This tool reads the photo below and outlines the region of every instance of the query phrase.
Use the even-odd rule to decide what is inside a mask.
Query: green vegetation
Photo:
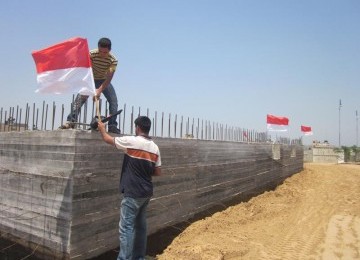
[[[344,146],[343,146],[340,148],[334,148],[335,153],[336,152],[339,152],[344,151],[344,158],[345,162],[355,161],[355,162],[360,160],[360,147],[358,147],[355,145],[350,147]]]

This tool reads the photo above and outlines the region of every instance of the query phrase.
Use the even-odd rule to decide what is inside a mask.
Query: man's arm
[[[96,96],[100,97],[101,94],[105,89],[111,82],[112,79],[115,72],[116,71],[111,70],[111,71],[107,73],[107,76],[105,80],[97,90],[96,88]]]
[[[106,131],[105,128],[105,124],[100,121],[98,123],[98,128],[101,134],[104,141],[109,144],[113,146],[115,146],[115,144],[114,137],[110,136]]]

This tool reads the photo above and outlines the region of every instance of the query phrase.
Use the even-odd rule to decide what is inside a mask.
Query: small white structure
[[[340,150],[326,142],[322,143],[316,141],[315,140],[311,146],[304,146],[304,162],[328,163],[343,163],[344,161],[344,152],[341,148]]]

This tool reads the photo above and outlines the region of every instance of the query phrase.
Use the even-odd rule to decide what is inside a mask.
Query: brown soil
[[[229,208],[204,219],[195,222],[189,226],[180,234],[172,242],[157,259],[162,260],[180,260],[245,259],[360,259],[360,165],[306,164],[303,171],[290,177],[274,191],[267,192],[248,201]]]

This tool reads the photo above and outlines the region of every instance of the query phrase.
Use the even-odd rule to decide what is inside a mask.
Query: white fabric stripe
[[[73,68],[64,69],[49,71],[44,72],[37,75],[37,80],[39,87],[35,92],[40,93],[62,94],[69,93],[79,93],[83,95],[94,95],[95,91],[95,86],[93,78],[92,69],[88,68],[77,67]]]
[[[275,131],[284,132],[288,131],[288,126],[286,125],[281,125],[271,124],[267,124],[267,130],[270,131]]]

